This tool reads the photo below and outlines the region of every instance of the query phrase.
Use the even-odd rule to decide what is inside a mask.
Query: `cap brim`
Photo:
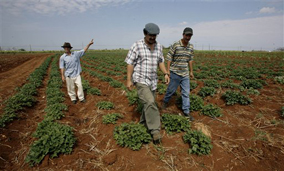
[[[60,46],[63,48],[67,47],[70,48],[74,48],[70,46]]]
[[[193,34],[192,32],[185,32],[183,33],[187,35],[188,34],[194,35]]]

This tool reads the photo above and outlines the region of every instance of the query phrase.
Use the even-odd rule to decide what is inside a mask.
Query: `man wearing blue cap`
[[[193,45],[189,43],[190,40],[193,34],[193,29],[188,27],[184,29],[183,34],[183,38],[172,45],[167,55],[167,59],[168,61],[167,66],[171,81],[170,82],[165,95],[163,104],[162,109],[165,109],[168,105],[168,103],[171,97],[176,91],[179,85],[181,87],[182,101],[182,108],[184,115],[192,121],[194,120],[190,113],[190,98],[189,100],[190,87],[189,76],[193,78],[194,78],[193,69],[192,65],[193,61],[194,54]],[[188,67],[188,65],[190,69],[190,73]]]
[[[157,66],[161,69],[165,76],[165,81],[167,85],[170,80],[169,75],[165,67],[164,62],[163,52],[162,45],[156,42],[156,38],[160,31],[159,27],[153,23],[147,23],[143,31],[145,38],[134,43],[130,49],[125,60],[127,64],[127,87],[130,92],[135,84],[140,102],[143,104],[143,109],[142,114],[140,118],[140,123],[144,124],[148,129],[152,135],[154,143],[160,143],[161,139],[160,129],[161,127],[160,114],[157,106],[155,102],[155,91],[157,88],[157,83],[158,79],[157,74]]]

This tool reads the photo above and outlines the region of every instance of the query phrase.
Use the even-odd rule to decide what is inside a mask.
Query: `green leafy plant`
[[[213,96],[216,92],[215,88],[214,87],[210,87],[204,86],[206,87],[202,87],[198,93],[198,95],[202,97],[203,98],[205,98],[207,96]]]
[[[205,80],[204,83],[205,86],[210,87],[219,88],[220,86],[221,85],[217,82],[219,81],[213,80],[209,79],[211,80]]]
[[[226,102],[227,105],[233,105],[237,103],[241,104],[242,105],[247,105],[251,103],[252,101],[249,97],[245,96],[239,92],[237,91],[233,91],[229,90],[225,92],[226,93],[222,95],[222,98],[224,98]]]
[[[238,89],[239,87],[239,85],[235,83],[234,84],[232,80],[229,80],[221,83],[221,87],[224,88]]]
[[[274,79],[274,81],[280,84],[284,84],[284,76],[276,76]]]
[[[257,80],[251,79],[253,80],[248,79],[246,80],[244,80],[240,85],[244,87],[245,88],[250,89],[248,88],[258,89],[262,88],[264,83],[263,82],[262,80]]]
[[[114,80],[110,82],[110,85],[115,88],[119,88],[122,87],[123,83],[119,82],[119,81]]]
[[[196,83],[198,82],[190,81],[190,90],[192,90],[196,88],[197,88],[198,84]]]
[[[106,124],[116,124],[116,122],[119,118],[123,118],[124,116],[118,113],[114,113],[112,114],[108,114],[103,116],[103,123]]]
[[[210,154],[211,151],[213,147],[211,143],[211,139],[203,133],[200,131],[194,130],[190,130],[186,132],[186,133],[183,137],[183,139],[185,143],[189,143],[191,147],[189,150],[189,153],[192,154],[202,155],[206,155]]]
[[[105,109],[109,110],[114,108],[114,104],[112,102],[106,101],[102,101],[98,102],[96,106],[100,109]]]
[[[164,84],[158,84],[157,86],[157,90],[160,95],[163,94],[165,94],[167,90],[167,86]]]
[[[261,93],[259,91],[251,87],[251,89],[250,87],[247,91],[248,96],[249,95],[253,94],[254,95],[258,95]]]
[[[151,140],[152,139],[150,134],[148,133],[146,128],[142,125],[141,124],[129,123],[124,123],[119,126],[116,126],[114,130],[114,139],[115,139],[117,144],[123,147],[128,147],[133,150],[139,150],[142,146],[143,143],[149,143]]]
[[[138,97],[137,90],[135,89],[131,91],[127,91],[127,94],[126,95],[130,105],[134,105],[134,104],[138,103]]]
[[[100,96],[101,94],[101,93],[100,89],[99,89],[95,87],[90,87],[92,88],[88,89],[87,93],[89,94],[96,95]]]
[[[27,162],[32,166],[41,162],[45,156],[45,155],[50,154],[51,159],[52,158],[56,157],[61,153],[65,154],[69,154],[72,152],[72,148],[74,145],[76,140],[72,131],[72,128],[66,125],[63,125],[55,122],[49,121],[44,121],[39,124],[37,129],[35,133],[32,135],[37,138],[38,138],[31,146],[30,150],[25,160]]]
[[[201,109],[201,114],[209,116],[215,118],[215,117],[219,117],[222,116],[221,110],[218,106],[211,104],[209,104],[205,106]]]
[[[53,103],[55,104],[48,105],[44,110],[46,113],[45,119],[49,120],[53,120],[62,119],[60,118],[64,117],[64,115],[63,111],[69,110],[68,109],[68,108],[65,104],[61,103]]]
[[[190,129],[190,124],[188,120],[185,117],[174,114],[163,114],[162,117],[163,128],[167,131],[165,132],[172,134],[170,133],[177,132],[185,131],[189,129]]]
[[[194,94],[190,94],[190,111],[198,111],[202,109],[204,105],[204,103],[201,97],[198,96]]]

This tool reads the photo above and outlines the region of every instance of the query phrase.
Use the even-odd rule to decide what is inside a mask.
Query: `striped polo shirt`
[[[167,60],[170,61],[171,61],[170,70],[171,71],[180,76],[185,77],[189,76],[189,72],[188,65],[189,61],[192,61],[194,56],[194,52],[193,45],[189,43],[188,43],[187,47],[184,46],[181,40],[176,42],[172,45],[171,45],[170,49],[167,55]]]

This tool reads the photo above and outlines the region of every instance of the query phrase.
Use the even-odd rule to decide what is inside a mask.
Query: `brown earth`
[[[220,95],[205,98],[205,103],[211,103],[218,104],[222,109],[223,117],[215,119],[200,115],[196,112],[191,113],[197,120],[191,124],[195,129],[199,127],[204,127],[211,133],[213,148],[210,155],[206,156],[188,155],[189,145],[184,143],[182,139],[183,133],[169,135],[162,129],[163,138],[162,145],[157,146],[151,143],[144,145],[140,151],[133,151],[129,149],[118,146],[113,138],[113,130],[115,126],[125,122],[138,122],[140,114],[136,112],[136,106],[129,106],[125,93],[122,89],[116,89],[112,87],[106,82],[102,82],[86,73],[82,73],[82,76],[89,81],[91,86],[99,88],[102,92],[102,96],[86,95],[87,103],[82,103],[72,104],[66,92],[66,85],[62,89],[65,93],[68,110],[65,114],[65,118],[61,119],[59,122],[72,126],[77,140],[74,150],[71,155],[60,155],[58,158],[50,159],[47,155],[40,165],[31,168],[24,160],[34,139],[31,134],[36,130],[38,124],[43,118],[45,114],[43,110],[46,104],[45,91],[48,76],[45,78],[43,86],[39,89],[38,102],[34,107],[21,112],[19,119],[14,121],[4,128],[0,128],[0,169],[3,170],[194,170],[192,169],[202,170],[284,170],[284,122],[279,116],[280,109],[284,104],[283,94],[284,86],[271,83],[260,90],[260,95],[253,97],[253,103],[248,106],[235,105],[233,106],[226,106]],[[106,125],[102,123],[102,116],[111,113],[120,113],[124,115],[123,119],[118,120],[116,125]],[[115,109],[111,110],[100,110],[96,108],[96,103],[103,100],[112,101],[115,105]],[[172,97],[169,107],[160,113],[181,113],[181,111],[175,104],[175,97]],[[11,87],[16,87],[22,84],[12,79],[6,78],[8,84],[11,80]],[[29,67],[21,68],[22,72],[26,72],[33,71],[35,67],[33,64]],[[161,106],[163,95],[157,95],[157,103]],[[10,78],[17,78],[18,72],[10,72]],[[199,83],[199,87],[191,92],[196,94],[201,86]],[[8,91],[5,96],[11,95],[14,91]],[[112,77],[123,81],[122,77]],[[3,86],[2,82],[0,88],[2,93]]]
[[[22,86],[26,81],[29,75],[33,72],[35,68],[39,67],[46,58],[52,54],[47,54],[37,53],[35,54],[0,54],[0,104],[11,95],[15,93],[15,88]]]

